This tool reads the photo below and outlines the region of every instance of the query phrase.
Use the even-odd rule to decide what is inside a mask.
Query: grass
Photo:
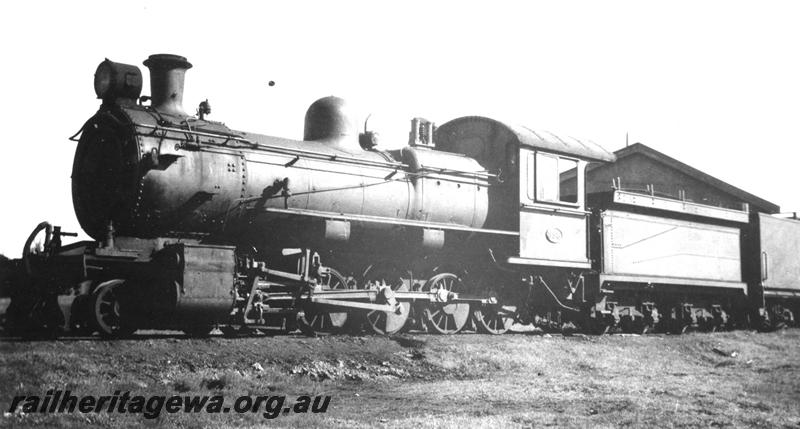
[[[224,395],[229,402],[239,395],[286,395],[290,402],[298,395],[332,395],[331,406],[326,414],[282,415],[275,420],[265,420],[260,413],[234,414],[165,414],[151,422],[138,415],[118,414],[7,415],[0,420],[0,426],[126,427],[144,423],[181,427],[257,427],[265,425],[292,427],[469,427],[542,426],[577,427],[658,427],[735,426],[800,427],[800,330],[789,330],[766,334],[746,332],[660,336],[553,337],[517,334],[497,337],[472,334],[454,336],[414,335],[393,339],[382,337],[336,337],[324,338],[282,337],[186,339],[180,336],[158,335],[131,340],[101,341],[95,339],[30,342],[0,341],[0,404],[6,409],[15,395],[42,394],[49,388],[68,388],[80,394],[108,395],[117,389],[143,395]],[[736,357],[715,353],[714,349],[736,352]]]

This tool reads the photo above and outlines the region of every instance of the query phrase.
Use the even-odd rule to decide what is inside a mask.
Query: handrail
[[[405,169],[407,173],[418,174],[408,171],[410,166],[401,162],[385,161],[374,161],[346,155],[325,153],[306,149],[299,149],[259,143],[240,137],[227,134],[218,134],[195,130],[137,123],[133,126],[150,129],[156,132],[160,131],[177,133],[197,137],[201,136],[226,139],[223,143],[200,142],[197,138],[192,142],[164,134],[158,137],[182,141],[177,148],[189,150],[194,149],[201,150],[203,145],[232,148],[225,143],[231,140],[249,145],[249,149],[266,151],[299,157],[300,156],[331,161],[343,161],[359,165],[397,169]],[[497,177],[496,174],[482,171],[474,172],[422,165],[419,169],[423,174],[419,175],[424,176],[424,172],[432,172],[471,177],[486,178]]]

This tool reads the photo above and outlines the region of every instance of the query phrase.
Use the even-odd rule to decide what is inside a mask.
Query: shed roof
[[[781,210],[778,205],[763,199],[725,182],[677,160],[641,143],[636,143],[621,149],[614,152],[618,161],[638,153],[670,167],[698,180],[706,183],[755,207],[759,208],[768,213],[777,213]],[[601,165],[588,165],[587,173],[597,168],[601,168]]]

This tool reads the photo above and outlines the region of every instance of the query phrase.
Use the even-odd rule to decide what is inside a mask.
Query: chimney
[[[181,56],[168,54],[156,54],[149,57],[144,63],[150,70],[151,94],[151,107],[162,113],[180,116],[189,116],[183,111],[182,101],[184,86],[185,71],[193,66],[186,58]]]

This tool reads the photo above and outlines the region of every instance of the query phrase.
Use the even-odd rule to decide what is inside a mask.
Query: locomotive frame
[[[798,263],[768,235],[777,229],[800,242],[800,223],[750,213],[625,191],[617,181],[609,193],[584,195],[585,168],[591,162],[613,162],[616,157],[596,144],[475,116],[455,119],[437,128],[425,119],[413,119],[408,147],[387,151],[376,149],[374,135],[356,130],[343,100],[331,96],[317,101],[307,111],[303,142],[231,130],[223,124],[185,114],[182,103],[184,73],[192,65],[183,57],[161,54],[144,61],[151,71],[151,97],[141,97],[141,72],[135,66],[103,61],[95,74],[95,90],[104,103],[81,129],[73,170],[73,201],[82,228],[96,240],[62,245],[63,231],[43,221],[25,243],[21,277],[6,316],[6,328],[25,332],[67,330],[113,337],[130,335],[138,328],[182,330],[192,335],[206,335],[217,326],[228,336],[259,329],[300,330],[309,335],[364,331],[389,335],[409,328],[450,335],[470,327],[489,334],[504,334],[514,322],[532,323],[547,329],[642,332],[658,329],[679,334],[690,328],[710,330],[752,325],[767,328],[793,323],[800,290],[790,282]],[[67,294],[74,298],[66,312],[61,310],[56,297]],[[771,268],[765,255],[777,255],[786,268]],[[32,252],[31,245],[43,234],[44,252]]]

